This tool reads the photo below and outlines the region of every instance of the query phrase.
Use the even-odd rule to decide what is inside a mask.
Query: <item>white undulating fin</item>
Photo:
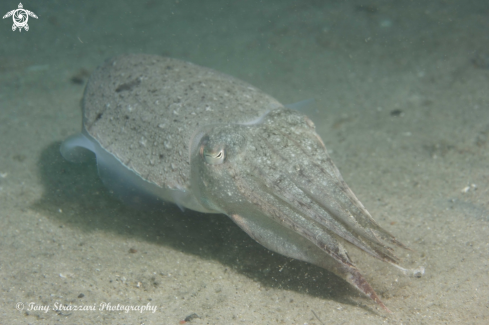
[[[176,203],[183,211],[183,207],[202,212],[207,212],[190,192],[186,190],[169,188],[165,186],[161,187],[156,184],[143,179],[139,174],[132,169],[126,166],[114,155],[103,148],[96,139],[85,133],[81,133],[70,137],[62,143],[60,150],[63,157],[70,162],[84,162],[96,155],[98,173],[105,186],[109,188],[116,197],[127,204],[136,206],[161,204],[161,200]]]
[[[87,161],[91,158],[93,159],[94,154],[96,153],[93,143],[86,137],[81,133],[71,136],[64,141],[61,146],[60,151],[63,157],[67,160],[71,162],[79,163]]]
[[[310,98],[305,100],[304,100],[294,103],[285,105],[286,108],[295,109],[293,110],[301,111],[306,108],[313,104],[314,104],[315,100],[314,98]]]
[[[304,114],[309,117],[311,121],[316,122],[321,119],[319,119],[319,112],[314,104],[315,103],[315,99],[314,98],[310,98],[296,103],[290,104],[285,105],[286,108],[292,109]]]

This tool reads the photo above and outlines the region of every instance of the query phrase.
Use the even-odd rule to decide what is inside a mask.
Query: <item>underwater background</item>
[[[450,0],[410,1],[269,0],[213,1],[182,0],[162,1],[29,1],[22,2],[23,9],[33,12],[38,18],[28,17],[29,30],[12,31],[13,17],[0,20],[0,324],[380,324],[488,324],[489,316],[489,2]],[[225,216],[202,214],[167,204],[154,208],[129,207],[114,199],[98,178],[95,163],[69,164],[59,153],[60,142],[81,129],[80,101],[90,73],[108,58],[125,53],[157,54],[185,60],[223,72],[248,82],[286,104],[314,98],[316,103],[307,109],[332,158],[353,191],[379,223],[413,251],[397,251],[405,268],[426,267],[422,278],[410,277],[353,249],[349,254],[392,313],[388,314],[341,279],[323,269],[273,253],[259,245]],[[1,1],[0,15],[19,8],[17,1]],[[102,308],[102,306],[155,306],[148,311]],[[83,311],[59,306],[79,306]]]

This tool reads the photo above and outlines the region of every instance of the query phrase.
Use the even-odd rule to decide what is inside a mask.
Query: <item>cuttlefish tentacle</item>
[[[373,237],[369,236],[369,238],[381,243],[380,239],[388,241],[404,249],[409,249],[409,248],[396,239],[394,236],[384,229],[376,222],[368,211],[358,199],[343,179],[338,169],[334,164],[332,160],[328,157],[326,160],[326,164],[328,165],[328,169],[335,171],[335,176],[337,179],[336,186],[350,199],[346,203],[348,204],[347,211],[351,211],[356,214],[355,221],[360,225],[360,229],[369,229],[369,231]],[[324,200],[319,200],[322,202],[327,202]]]
[[[317,137],[318,141],[325,151],[327,157],[323,159],[322,164],[312,161],[310,163],[312,168],[308,168],[313,172],[307,181],[307,185],[312,185],[316,184],[313,180],[317,172],[323,175],[330,175],[329,179],[334,183],[331,187],[349,199],[342,202],[347,206],[344,208],[337,208],[332,204],[336,201],[329,197],[324,197],[319,200],[317,196],[300,184],[304,184],[304,179],[302,182],[296,178],[296,182],[302,189],[310,194],[310,196],[315,198],[318,203],[328,210],[333,210],[332,217],[338,215],[337,221],[342,222],[346,222],[358,232],[370,240],[380,243],[379,237],[392,243],[398,246],[406,249],[407,247],[400,242],[392,235],[384,229],[380,227],[356,196],[343,179],[341,174],[336,166],[328,155],[324,144],[321,139]],[[300,148],[304,157],[308,154],[298,142],[288,135],[282,133],[282,135],[295,144],[295,148]],[[275,154],[281,156],[282,160],[286,158],[271,147]],[[356,217],[348,218],[349,214],[354,214]],[[321,195],[328,195],[322,191]],[[348,215],[344,215],[345,211]],[[369,229],[367,232],[365,229]]]
[[[322,231],[329,231],[342,238],[373,256],[381,260],[389,262],[397,263],[398,259],[392,254],[389,247],[385,247],[380,243],[369,241],[365,238],[354,236],[357,234],[352,231],[348,224],[342,223],[340,218],[334,218],[335,214],[322,207],[319,201],[309,195],[297,186],[293,194],[288,191],[295,183],[284,180],[277,184],[272,184],[266,176],[262,174],[260,179],[265,181],[268,188],[272,190],[271,194],[280,200],[280,204],[289,206],[299,216],[307,216],[306,222],[319,224]],[[286,182],[288,186],[281,186]]]
[[[336,262],[332,262],[324,257],[316,259],[313,253],[301,251],[298,255],[294,255],[295,250],[285,249],[279,253],[288,256],[318,265],[327,269],[344,279],[377,303],[381,307],[388,312],[391,312],[382,302],[378,296],[351,260],[343,246],[338,242],[335,235],[327,229],[310,219],[305,217],[284,201],[280,199],[277,195],[271,194],[264,188],[247,194],[247,199],[259,209],[275,221],[303,237],[328,255]],[[231,214],[230,217],[255,240],[266,247],[278,251],[277,246],[273,247],[269,246],[270,238],[263,238],[257,234],[256,227],[250,227],[245,224],[249,221],[237,214]],[[244,179],[235,179],[237,186],[246,188],[248,185]],[[361,247],[379,259],[384,259],[368,248]]]
[[[373,256],[381,260],[397,264],[399,260],[393,253],[392,248],[385,245],[380,238],[385,238],[389,241],[405,248],[405,246],[399,242],[388,232],[380,228],[343,180],[338,170],[327,156],[329,174],[319,163],[309,161],[307,169],[298,166],[299,172],[289,170],[288,179],[281,177],[280,181],[272,181],[266,172],[261,168],[260,179],[267,180],[267,187],[271,188],[273,193],[284,197],[289,204],[295,203],[296,207],[303,212],[311,209],[310,216],[326,228]],[[262,143],[268,146],[275,159],[287,160],[284,154],[280,152],[264,138]],[[302,155],[307,158],[306,153],[300,144],[283,133],[282,136],[286,137],[298,148],[302,151]],[[317,180],[324,180],[335,186],[319,186]],[[293,194],[290,190],[293,186],[297,187]],[[333,194],[329,193],[327,189],[333,189]],[[376,231],[381,231],[382,236],[377,235]],[[316,205],[313,209],[312,201]]]

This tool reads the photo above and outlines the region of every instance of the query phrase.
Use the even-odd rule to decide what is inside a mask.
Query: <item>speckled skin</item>
[[[135,171],[143,178],[160,186],[167,186],[180,189],[189,187],[189,145],[194,133],[203,125],[214,124],[247,122],[257,118],[270,109],[282,106],[277,100],[246,83],[213,70],[197,66],[191,63],[164,57],[149,55],[126,55],[109,60],[91,76],[85,92],[83,107],[84,126],[86,131],[127,166]]]
[[[398,260],[384,241],[403,247],[394,237],[377,225],[370,215],[343,180],[338,170],[331,160],[311,120],[299,112],[285,107],[276,100],[246,83],[215,71],[182,61],[150,55],[126,55],[109,60],[92,74],[86,89],[83,104],[83,132],[66,140],[61,149],[63,156],[71,161],[79,161],[77,148],[81,147],[96,153],[100,176],[108,187],[117,192],[128,187],[130,196],[139,191],[148,192],[160,198],[194,210],[226,214],[254,239],[266,247],[284,255],[319,265],[342,277],[387,310],[374,291],[351,261],[342,243],[346,240],[377,259],[396,265]]]

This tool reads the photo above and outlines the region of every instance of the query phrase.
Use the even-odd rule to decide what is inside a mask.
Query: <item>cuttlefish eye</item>
[[[221,164],[224,162],[225,156],[225,152],[224,148],[209,148],[204,145],[203,144],[200,151],[204,158],[206,163],[213,165]]]

